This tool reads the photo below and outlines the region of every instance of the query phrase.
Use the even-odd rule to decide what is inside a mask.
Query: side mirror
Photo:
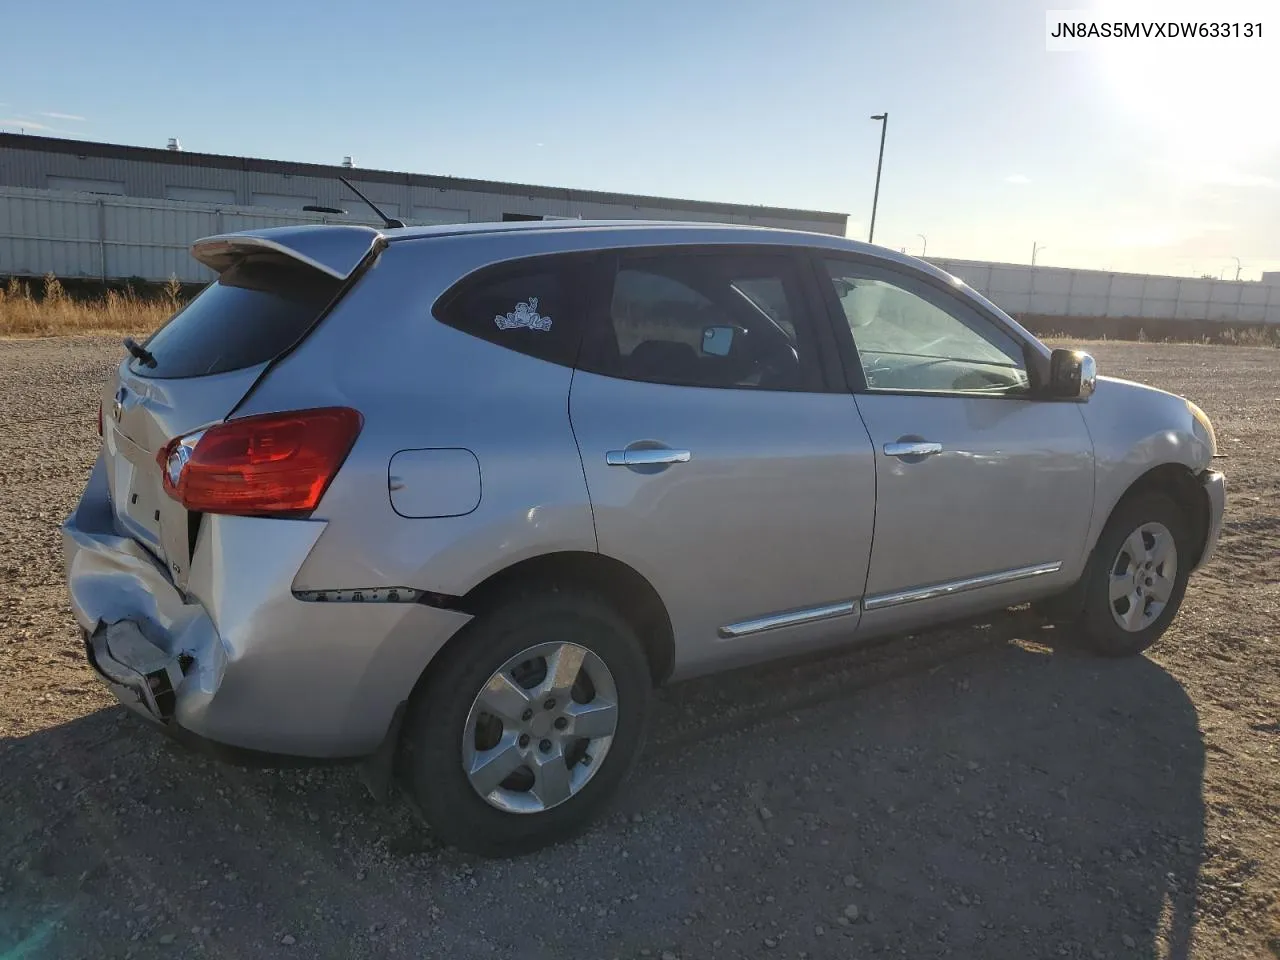
[[[730,353],[735,333],[734,328],[730,326],[710,326],[703,329],[701,348],[701,352],[705,355],[724,357]]]
[[[1067,399],[1087,400],[1094,392],[1096,384],[1096,362],[1090,354],[1080,351],[1060,348],[1053,350],[1051,355],[1049,380],[1047,391],[1050,396]]]

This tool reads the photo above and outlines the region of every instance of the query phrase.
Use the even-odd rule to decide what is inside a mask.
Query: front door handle
[[[884,444],[883,452],[887,456],[903,458],[908,457],[925,457],[940,453],[942,449],[942,444],[936,442],[920,441],[899,441]]]
[[[665,465],[689,462],[692,458],[691,451],[666,448],[642,448],[638,449],[613,450],[607,451],[605,456],[606,464],[610,466],[642,466]]]

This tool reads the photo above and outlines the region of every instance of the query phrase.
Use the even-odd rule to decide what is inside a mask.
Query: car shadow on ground
[[[1188,957],[1205,820],[1201,792],[1204,750],[1193,706],[1176,680],[1147,658],[1107,661],[1014,639],[1015,629],[998,627],[902,639],[883,646],[678,685],[662,692],[649,750],[613,812],[578,840],[519,860],[482,861],[435,847],[401,800],[375,805],[352,769],[246,770],[191,756],[115,708],[0,746],[0,956],[274,956],[288,946],[322,957],[406,955],[495,956],[747,956]]]

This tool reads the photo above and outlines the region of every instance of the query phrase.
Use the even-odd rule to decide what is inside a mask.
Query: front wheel
[[[1083,607],[1077,625],[1087,646],[1105,656],[1127,656],[1143,652],[1160,638],[1176,614],[1184,596],[1191,565],[1191,543],[1183,513],[1173,501],[1159,494],[1148,494],[1119,505],[1099,539],[1083,584]]]
[[[411,701],[402,733],[401,772],[410,794],[437,835],[448,844],[483,855],[507,855],[528,852],[572,835],[590,822],[629,773],[642,747],[652,694],[648,663],[633,629],[608,606],[590,594],[553,591],[538,595],[508,598],[466,626]]]

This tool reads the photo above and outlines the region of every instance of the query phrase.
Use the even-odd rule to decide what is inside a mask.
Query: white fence
[[[929,258],[931,263],[961,279],[1009,313],[1067,317],[1142,318],[1243,323],[1280,323],[1280,286],[1246,281],[1225,281],[1023,265]]]

